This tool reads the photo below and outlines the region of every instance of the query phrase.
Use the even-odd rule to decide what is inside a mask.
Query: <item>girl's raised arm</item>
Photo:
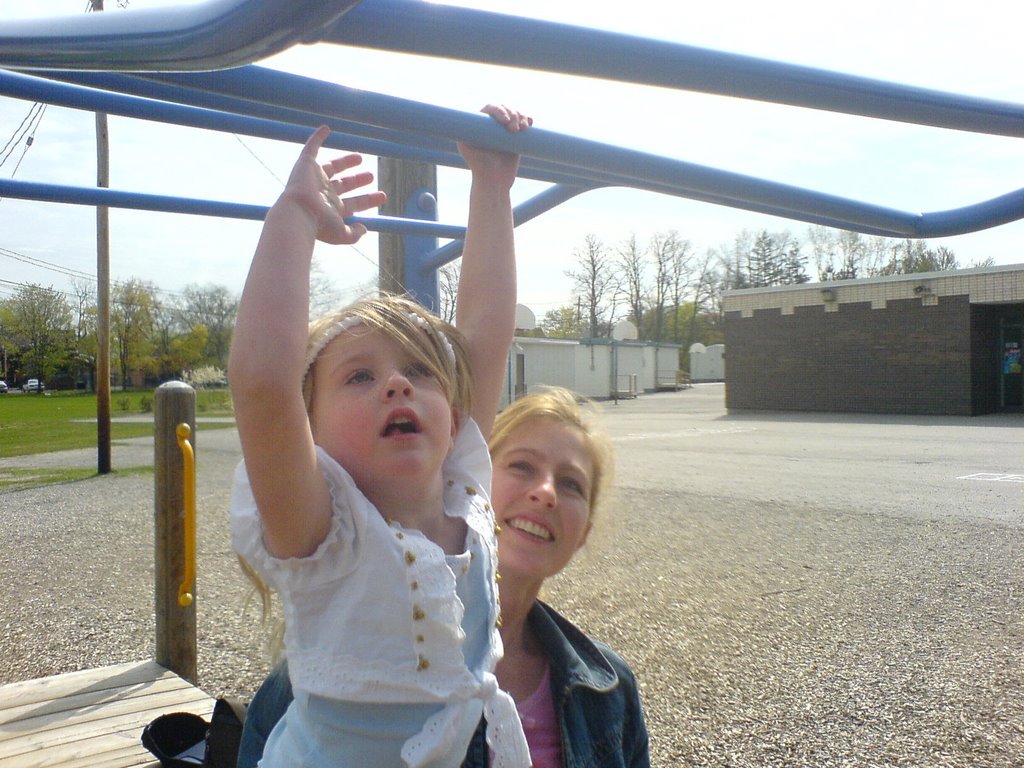
[[[487,439],[499,406],[509,351],[515,329],[516,277],[514,234],[510,189],[518,173],[519,156],[460,144],[459,148],[472,173],[469,215],[456,303],[456,324],[467,340],[473,373],[473,399],[472,416]],[[511,132],[525,131],[533,119],[502,105],[487,105],[482,109]]]
[[[325,483],[318,469],[313,439],[302,396],[309,317],[309,285],[310,263],[316,238],[332,244],[355,243],[365,232],[364,226],[347,224],[344,219],[358,211],[378,206],[386,199],[381,191],[343,199],[339,196],[372,182],[372,174],[363,172],[335,179],[334,175],[360,164],[359,155],[346,155],[319,166],[315,157],[330,130],[322,126],[307,141],[292,171],[285,189],[268,213],[241,297],[229,360],[229,382],[247,472],[264,527],[264,539],[270,553],[279,557],[301,556],[312,553],[328,531],[330,503]]]

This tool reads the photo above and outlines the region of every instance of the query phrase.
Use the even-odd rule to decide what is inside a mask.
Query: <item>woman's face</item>
[[[593,463],[580,429],[544,419],[536,419],[524,423],[511,432],[493,456],[492,502],[501,532],[498,539],[499,567],[503,576],[531,580],[543,580],[561,571],[585,542],[590,530],[590,492],[593,473]]]

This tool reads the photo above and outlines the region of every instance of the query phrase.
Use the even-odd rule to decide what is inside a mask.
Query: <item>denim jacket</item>
[[[564,768],[650,768],[649,741],[635,678],[625,661],[607,646],[589,638],[569,621],[544,603],[537,601],[531,610],[528,619],[548,658],[556,713],[562,735]],[[237,768],[255,768],[270,730],[286,709],[291,697],[286,664],[276,666],[260,687],[248,709]],[[488,768],[488,752],[482,722],[468,748],[462,768]]]

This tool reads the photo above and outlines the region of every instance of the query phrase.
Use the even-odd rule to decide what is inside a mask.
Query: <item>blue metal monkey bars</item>
[[[284,4],[269,0],[212,0],[195,7],[85,15],[47,22],[0,23],[0,65],[24,72],[0,71],[0,94],[64,106],[297,142],[305,141],[311,126],[323,121],[335,130],[326,146],[460,167],[455,140],[521,153],[521,176],[551,183],[551,188],[516,209],[519,224],[584,191],[605,186],[625,186],[870,234],[904,238],[942,237],[981,230],[1024,218],[1024,188],[951,211],[912,213],[538,129],[511,136],[483,117],[274,71],[248,63],[296,44],[318,41],[528,68],[711,93],[986,134],[1024,137],[1024,106],[918,88],[632,36],[412,0],[313,0]],[[0,180],[0,196],[261,219],[266,208],[230,203]],[[359,218],[372,230],[458,239],[464,228],[388,217]],[[459,243],[424,254],[406,269],[407,280],[430,292],[433,271],[460,253]]]

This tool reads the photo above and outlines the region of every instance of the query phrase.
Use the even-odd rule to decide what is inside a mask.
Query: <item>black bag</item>
[[[246,715],[247,705],[236,699],[229,697],[221,697],[216,701],[207,733],[204,765],[208,768],[236,768],[242,732]]]
[[[236,699],[228,697],[217,698],[210,723],[198,715],[182,712],[163,715],[155,719],[144,728],[141,739],[144,746],[159,759],[163,768],[192,768],[199,765],[208,768],[235,768],[236,764],[246,711],[246,705]]]

